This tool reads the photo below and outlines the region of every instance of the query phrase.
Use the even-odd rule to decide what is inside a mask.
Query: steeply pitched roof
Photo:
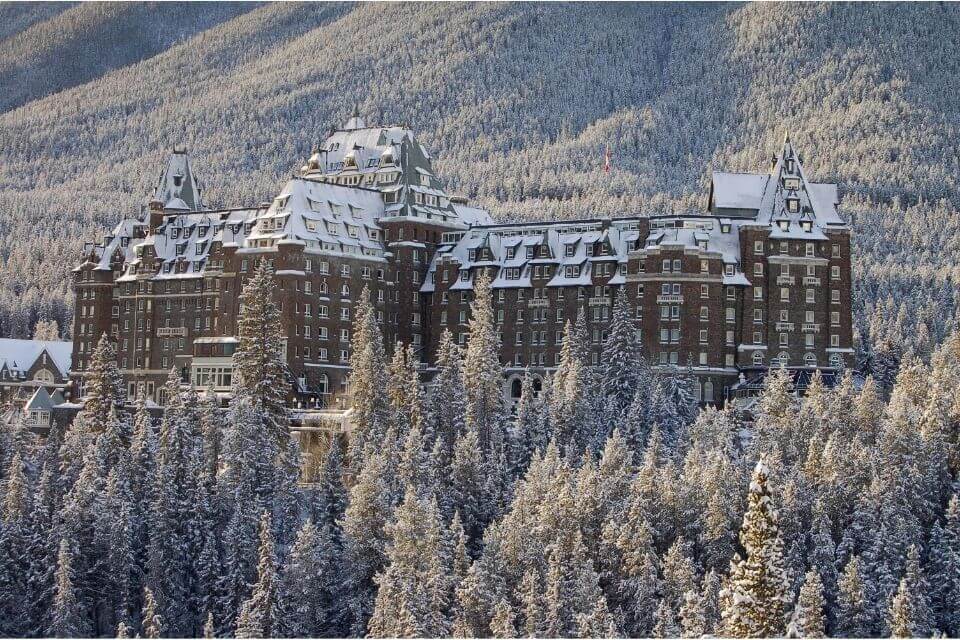
[[[159,178],[152,198],[163,203],[165,209],[191,211],[198,211],[204,208],[201,197],[201,188],[192,171],[189,155],[184,149],[175,148]]]
[[[64,376],[69,375],[73,342],[65,341],[40,341],[16,339],[0,339],[0,366],[5,365],[9,370],[17,372],[27,372],[45,351],[54,367]]]
[[[25,405],[24,410],[25,412],[34,411],[50,411],[54,404],[50,395],[42,385],[35,392]]]

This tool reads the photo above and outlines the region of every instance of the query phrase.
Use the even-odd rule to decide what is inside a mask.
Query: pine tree
[[[681,638],[700,638],[708,633],[708,628],[702,600],[695,590],[685,592],[683,599],[683,603],[679,611]]]
[[[66,539],[61,539],[57,561],[57,568],[55,580],[55,596],[53,602],[53,611],[50,627],[47,632],[49,636],[60,638],[82,637],[91,634],[90,623],[77,598],[74,585],[75,576],[72,566],[72,553]]]
[[[451,460],[454,443],[464,430],[465,410],[465,398],[464,377],[462,369],[462,356],[459,348],[453,340],[449,331],[445,328],[441,335],[435,359],[437,370],[426,398],[426,410],[430,427],[429,433],[440,443],[437,462],[443,467],[447,466]]]
[[[607,593],[614,608],[621,608],[626,614],[624,632],[630,637],[647,636],[652,632],[660,587],[659,562],[654,547],[653,530],[647,520],[643,499],[633,487],[629,505],[623,511],[610,514],[602,532],[602,543],[603,581],[608,586]]]
[[[116,347],[106,333],[102,333],[90,359],[87,369],[84,404],[81,414],[87,430],[93,434],[99,434],[105,430],[107,422],[113,411],[122,412],[126,396],[123,380],[117,365]]]
[[[514,615],[513,610],[509,602],[505,599],[501,599],[497,604],[494,609],[493,617],[490,625],[492,634],[494,638],[515,638],[519,636],[514,622]]]
[[[491,288],[489,275],[483,272],[475,279],[469,325],[469,339],[463,363],[463,370],[465,394],[465,426],[478,434],[481,451],[486,452],[503,444],[504,440],[501,421],[503,406],[502,384],[503,374],[499,358],[501,346],[494,319]]]
[[[823,587],[819,574],[815,569],[811,569],[806,575],[797,599],[788,629],[789,637],[806,638],[819,638],[826,637],[826,620],[825,613],[826,603],[823,593]]]
[[[607,338],[602,350],[600,372],[607,411],[613,422],[618,423],[636,395],[641,379],[646,373],[646,363],[641,353],[641,346],[637,339],[637,329],[625,286],[618,291],[613,308],[613,313]]]
[[[902,638],[924,637],[923,633],[918,628],[918,622],[916,618],[916,611],[914,605],[913,594],[910,590],[907,579],[903,578],[900,582],[899,587],[890,605],[889,622],[891,637]]]
[[[861,563],[859,557],[854,556],[847,564],[838,584],[838,596],[837,633],[843,637],[865,637],[871,634],[871,624],[868,609],[868,595],[865,591],[865,586],[863,581]]]
[[[288,370],[282,356],[283,350],[281,321],[279,308],[274,300],[276,290],[272,266],[265,258],[258,262],[252,275],[245,283],[240,297],[241,309],[237,321],[237,347],[233,357],[234,401],[248,399],[259,411],[263,422],[262,426],[276,441],[277,451],[286,453],[289,434],[286,402],[290,389]]]
[[[450,482],[452,501],[459,512],[464,529],[473,549],[477,546],[482,536],[488,510],[483,489],[484,487],[485,472],[478,434],[472,430],[468,430],[457,441],[450,470]]]
[[[396,520],[387,527],[389,538],[387,554],[388,562],[385,570],[377,576],[378,590],[374,610],[369,622],[369,632],[373,637],[428,636],[443,636],[449,632],[449,612],[431,610],[434,600],[430,592],[435,589],[448,590],[441,583],[447,579],[449,568],[442,558],[443,534],[436,505],[419,496],[412,487],[408,487],[403,503],[396,510]]]
[[[329,531],[322,533],[311,521],[307,521],[301,528],[284,566],[280,582],[280,595],[287,609],[278,629],[283,637],[326,637],[333,631],[329,625],[336,612],[335,588],[338,578],[334,563],[336,559],[329,554],[335,551],[329,547]]]
[[[378,445],[389,424],[390,410],[388,399],[384,392],[388,385],[387,365],[382,336],[378,322],[376,310],[371,301],[369,288],[365,286],[357,306],[353,324],[350,373],[351,404],[353,428],[351,432],[348,455],[352,469],[357,470],[368,442]]]
[[[729,580],[722,596],[724,601],[722,614],[725,632],[734,637],[773,636],[782,635],[784,631],[785,612],[791,601],[777,514],[767,485],[769,472],[761,460],[754,470],[748,496],[748,504],[740,534],[740,541],[746,553],[744,560],[735,559],[731,564]]]
[[[572,452],[579,453],[595,434],[590,433],[591,427],[588,392],[590,382],[587,346],[580,331],[568,321],[565,327],[560,354],[560,362],[553,376],[548,411],[553,438],[565,448],[570,448]]]
[[[242,605],[237,621],[237,638],[268,638],[274,636],[280,628],[283,615],[278,589],[278,581],[271,520],[269,513],[264,510],[261,514],[259,529],[260,544],[257,571],[258,578],[249,599]]]
[[[155,600],[154,595],[150,588],[146,587],[144,591],[144,603],[142,624],[143,634],[144,638],[160,638],[165,636],[164,623],[162,618],[157,609],[157,604]]]
[[[350,488],[350,498],[342,522],[346,574],[344,578],[346,595],[343,605],[350,613],[351,622],[349,634],[353,636],[363,635],[367,630],[367,622],[372,611],[376,589],[374,578],[382,569],[386,561],[387,535],[385,529],[393,508],[386,479],[384,475],[387,464],[383,456],[375,452],[367,456],[354,485]]]
[[[654,626],[652,632],[652,637],[657,638],[675,638],[680,636],[680,628],[677,621],[675,613],[670,602],[666,599],[661,599],[656,610]]]

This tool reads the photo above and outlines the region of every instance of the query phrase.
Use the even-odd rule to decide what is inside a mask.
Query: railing
[[[805,333],[819,333],[820,329],[820,324],[812,323],[804,323],[801,328],[801,331]]]
[[[788,276],[782,275],[777,277],[776,281],[777,285],[795,285],[795,278],[792,276]]]
[[[549,306],[549,298],[531,298],[528,302],[528,307],[534,308],[545,307]]]
[[[611,297],[600,297],[593,297],[589,298],[588,305],[591,306],[603,306],[611,304]]]
[[[185,327],[159,327],[156,331],[156,337],[186,336],[187,332]]]
[[[822,283],[819,277],[808,276],[803,278],[803,285],[811,285],[818,286]]]
[[[657,296],[657,303],[660,304],[674,303],[683,304],[683,296],[678,294],[666,294]]]
[[[777,331],[794,331],[794,323],[790,322],[777,322],[775,327]]]

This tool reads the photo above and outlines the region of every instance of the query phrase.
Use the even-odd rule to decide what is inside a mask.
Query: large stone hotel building
[[[429,153],[407,128],[369,127],[355,116],[331,135],[271,202],[248,208],[210,210],[203,203],[201,187],[185,151],[176,148],[139,216],[121,221],[101,243],[88,245],[73,275],[76,294],[71,397],[80,401],[90,356],[102,332],[117,340],[119,365],[132,393],[141,382],[153,400],[163,405],[163,383],[173,367],[197,387],[229,395],[239,292],[257,261],[267,257],[275,269],[295,407],[334,411],[347,407],[352,320],[361,289],[369,286],[388,348],[399,342],[416,345],[427,377],[443,329],[465,344],[472,286],[481,271],[490,274],[501,337],[505,395],[519,396],[519,379],[528,367],[542,379],[557,365],[564,322],[586,313],[593,359],[598,359],[610,322],[615,295],[624,290],[633,311],[646,358],[656,367],[687,367],[696,377],[702,403],[721,403],[746,380],[759,378],[768,367],[783,365],[798,372],[833,371],[852,364],[850,230],[837,213],[837,185],[812,182],[788,138],[773,159],[768,174],[713,173],[706,210],[687,214],[496,225],[487,212],[445,192]]]

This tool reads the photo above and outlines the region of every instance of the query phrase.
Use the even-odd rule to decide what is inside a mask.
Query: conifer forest
[[[528,371],[515,407],[504,399],[500,343],[488,279],[474,283],[465,345],[444,332],[432,380],[425,382],[412,344],[387,348],[369,290],[361,294],[350,323],[350,433],[324,433],[320,455],[308,455],[290,427],[289,391],[275,273],[261,260],[243,287],[228,406],[169,375],[163,411],[142,399],[131,405],[112,341],[103,336],[89,360],[86,401],[73,420],[40,439],[22,417],[0,422],[0,637],[241,638],[960,637],[960,153],[960,3],[557,4],[487,3],[0,3],[0,22],[0,337],[71,339],[74,300],[69,275],[85,245],[140,209],[170,148],[186,145],[210,206],[247,206],[268,200],[329,130],[355,110],[372,122],[415,127],[451,193],[464,194],[500,221],[563,220],[703,211],[710,170],[749,171],[765,166],[787,131],[823,181],[840,183],[839,214],[851,226],[856,366],[830,385],[817,373],[801,395],[786,370],[772,370],[752,408],[700,406],[690,371],[647,363],[625,295],[613,301],[611,325],[595,362],[584,316],[566,320],[558,366],[540,387]]]

